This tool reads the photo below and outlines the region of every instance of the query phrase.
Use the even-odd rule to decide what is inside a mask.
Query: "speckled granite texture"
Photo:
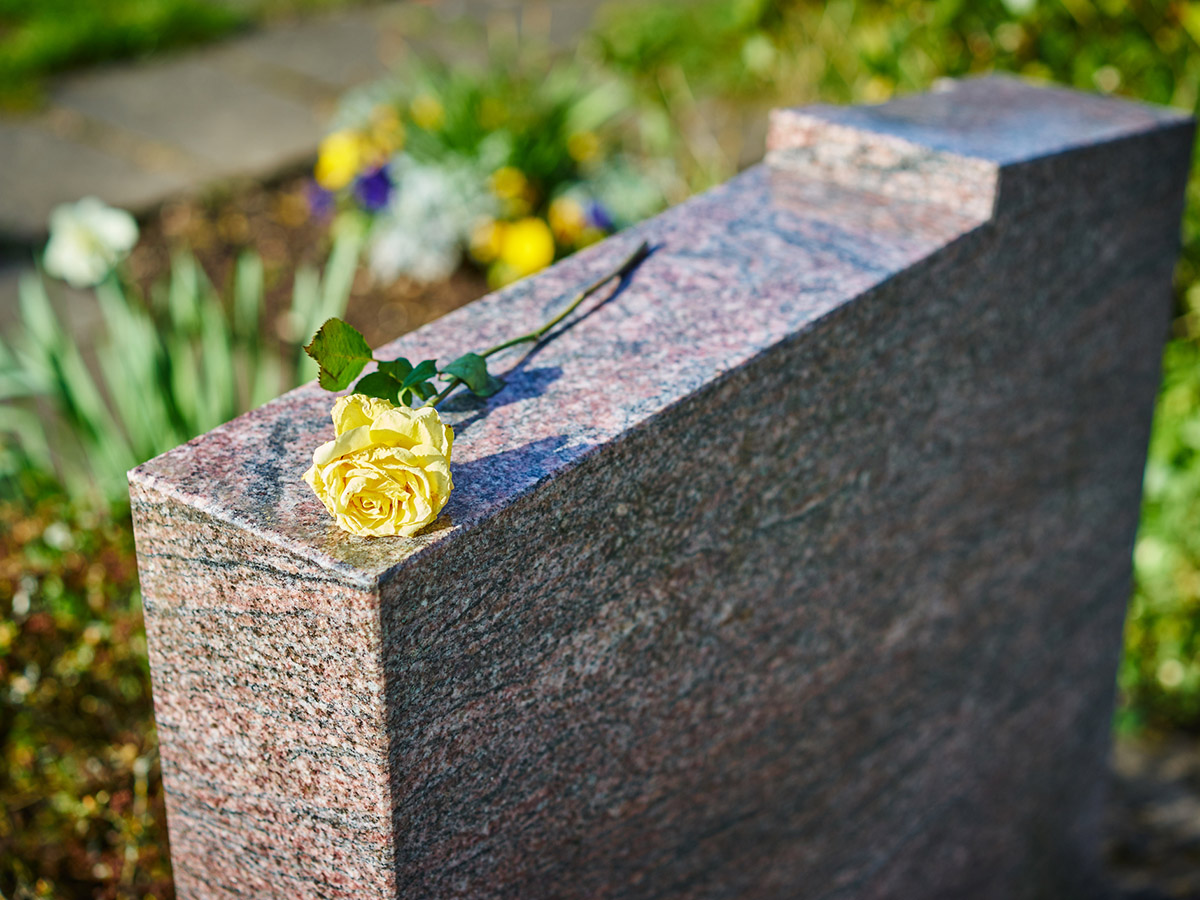
[[[401,339],[388,350],[444,358],[530,327],[645,237],[657,248],[636,274],[533,355],[510,357],[509,388],[489,402],[454,402],[456,490],[438,523],[417,539],[356,539],[338,531],[299,478],[316,446],[330,437],[329,396],[309,385],[133,471],[131,481],[177,884],[181,898],[1010,898],[1096,897],[1094,834],[1147,435],[1165,329],[1192,130],[1189,118],[1134,104],[989,78],[876,107],[779,111],[771,121],[770,162],[637,228]]]

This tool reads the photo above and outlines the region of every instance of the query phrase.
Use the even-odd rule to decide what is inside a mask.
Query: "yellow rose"
[[[453,488],[450,467],[453,433],[432,407],[415,410],[358,394],[339,398],[332,409],[336,438],[318,448],[304,478],[342,529],[358,536],[411,536],[436,519]]]

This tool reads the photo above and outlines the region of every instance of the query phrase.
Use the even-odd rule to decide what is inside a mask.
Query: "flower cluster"
[[[597,103],[597,91],[573,71],[555,70],[548,78],[522,77],[505,68],[488,77],[461,78],[426,70],[399,86],[381,83],[347,97],[337,127],[321,144],[315,171],[314,206],[354,210],[372,219],[367,262],[378,281],[390,281],[402,276],[431,282],[448,276],[467,256],[486,271],[494,287],[517,280],[654,212],[663,206],[662,191],[630,164],[612,120],[622,107],[620,102]]]

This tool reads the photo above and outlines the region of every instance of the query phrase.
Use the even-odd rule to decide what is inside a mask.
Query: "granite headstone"
[[[653,255],[535,353],[508,357],[508,389],[488,401],[450,403],[456,489],[438,522],[415,539],[360,539],[339,532],[299,476],[330,433],[330,395],[309,384],[133,471],[131,487],[176,883],[180,898],[739,898],[1093,898],[1098,890],[1096,829],[1144,456],[1166,327],[1193,124],[1185,115],[1128,102],[989,77],[877,106],[776,111],[766,163],[631,230],[402,338],[386,351],[445,359],[532,326],[644,239]]]

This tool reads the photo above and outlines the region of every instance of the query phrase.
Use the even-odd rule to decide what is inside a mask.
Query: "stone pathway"
[[[28,247],[43,239],[48,215],[55,205],[91,194],[136,213],[147,212],[169,197],[232,178],[265,178],[309,164],[339,96],[347,89],[385,74],[410,48],[448,56],[477,54],[485,48],[489,33],[531,33],[562,47],[577,39],[589,22],[599,0],[565,0],[518,3],[511,0],[433,0],[422,4],[389,2],[271,27],[212,46],[147,62],[89,70],[57,80],[50,89],[47,108],[32,116],[0,118],[0,236],[0,247]]]

